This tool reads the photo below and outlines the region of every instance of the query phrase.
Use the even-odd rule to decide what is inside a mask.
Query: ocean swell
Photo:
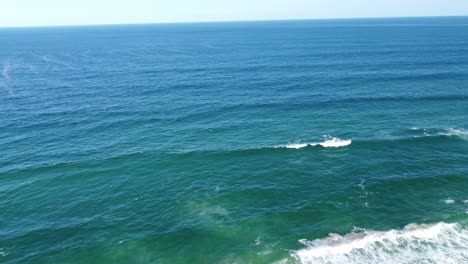
[[[306,248],[290,253],[299,263],[468,263],[468,230],[459,224],[437,223],[438,224],[426,225],[411,224],[400,230],[379,231],[363,230],[356,230],[343,236],[336,234],[331,234],[325,238],[312,241],[302,240],[298,240],[307,247]]]

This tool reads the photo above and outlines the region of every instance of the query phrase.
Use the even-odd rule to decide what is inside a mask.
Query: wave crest
[[[448,129],[444,132],[441,133],[441,135],[450,136],[455,136],[464,139],[468,139],[468,131],[463,129],[455,129],[452,128]]]
[[[468,139],[468,131],[464,129],[451,128],[445,129],[424,128],[420,128],[414,127],[409,130],[414,134],[415,134],[415,137],[429,137],[440,136],[457,137],[463,139]]]
[[[468,230],[458,224],[436,223],[438,224],[426,225],[410,224],[401,230],[379,231],[356,230],[346,235],[331,234],[325,238],[312,241],[300,240],[308,248],[292,252],[292,256],[301,263],[468,263]]]
[[[280,147],[291,149],[299,149],[304,148],[310,146],[314,147],[315,146],[320,146],[328,148],[331,147],[337,148],[338,147],[344,147],[352,144],[352,140],[344,140],[337,138],[331,137],[331,138],[325,141],[317,143],[300,143],[290,144],[282,146]]]

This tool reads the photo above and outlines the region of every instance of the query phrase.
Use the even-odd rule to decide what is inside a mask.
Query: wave
[[[452,128],[444,129],[424,128],[420,128],[414,127],[409,129],[414,135],[414,137],[435,137],[440,136],[457,137],[459,138],[468,140],[468,131],[463,129]]]
[[[5,63],[2,70],[1,74],[3,78],[5,81],[5,88],[7,92],[11,95],[13,95],[13,88],[11,84],[11,80],[9,74],[10,69],[11,71],[12,65],[9,63]]]
[[[444,132],[439,133],[442,135],[449,136],[456,136],[460,138],[467,139],[468,139],[468,131],[461,129],[455,129],[451,128],[447,130]]]
[[[452,198],[448,198],[446,199],[445,199],[442,201],[446,204],[451,204],[455,203],[455,200],[451,199]]]
[[[54,157],[57,163],[63,165],[67,164],[71,166],[86,163],[104,162],[116,159],[120,160],[132,159],[138,156],[138,160],[144,157],[151,159],[159,156],[161,160],[170,159],[175,159],[191,157],[202,155],[222,156],[225,157],[228,155],[242,157],[246,155],[269,154],[274,154],[306,148],[310,148],[319,151],[321,147],[326,148],[335,148],[346,147],[352,145],[359,149],[379,147],[383,148],[390,147],[395,147],[395,145],[406,145],[416,143],[428,143],[433,144],[451,142],[464,141],[468,141],[468,130],[461,128],[435,129],[426,129],[414,127],[404,130],[404,135],[387,137],[349,139],[347,140],[333,137],[329,137],[325,140],[321,142],[309,143],[292,143],[284,145],[273,145],[246,146],[215,148],[208,148],[205,146],[201,149],[160,149],[146,150],[144,154],[139,151],[129,153],[125,151],[108,156],[91,156],[84,151],[73,154],[75,158],[81,161],[77,163],[71,162],[67,159],[63,160],[58,160]],[[12,173],[24,170],[33,170],[49,167],[42,164],[30,164],[19,169],[14,163],[6,163],[1,166],[0,173]],[[14,143],[17,141],[10,141]]]
[[[317,95],[295,97],[297,96],[293,96],[276,101],[268,102],[260,102],[255,100],[250,102],[246,102],[226,105],[192,112],[186,111],[176,117],[174,121],[183,121],[204,118],[211,118],[214,116],[220,116],[229,113],[236,113],[240,111],[257,111],[260,109],[306,109],[317,108],[321,109],[330,107],[335,109],[336,105],[349,104],[388,103],[401,103],[424,102],[459,102],[468,100],[468,94],[427,95],[415,96],[408,95],[394,96],[385,95],[379,96],[366,96],[362,97],[350,96],[343,98],[339,97],[335,98],[328,98],[328,94],[315,94]],[[194,86],[181,85],[176,89],[190,89]],[[156,93],[160,90],[153,90],[151,91],[146,91],[146,93]]]
[[[400,142],[429,141],[454,139],[461,140],[468,140],[468,130],[460,128],[449,128],[445,129],[435,128],[416,128],[414,127],[409,129],[410,133],[405,133],[405,135],[385,138],[370,138],[358,139],[354,141],[350,139],[345,140],[343,139],[327,136],[328,139],[322,142],[308,143],[293,143],[285,145],[281,145],[274,148],[299,149],[310,147],[321,146],[327,148],[334,148],[350,146],[354,142],[362,146],[376,143],[381,144],[387,142],[391,143]]]
[[[343,236],[336,234],[331,234],[325,238],[312,241],[298,240],[308,247],[291,253],[291,255],[300,263],[468,263],[468,230],[458,224],[439,223],[430,225],[422,224],[410,224],[401,230],[377,231],[363,230],[357,229],[350,233]]]
[[[331,137],[330,139],[322,142],[316,143],[297,143],[280,146],[279,148],[298,149],[304,148],[310,146],[314,147],[315,146],[321,146],[327,148],[331,147],[335,148],[340,147],[344,147],[352,144],[352,140],[344,140],[337,138]]]
[[[344,98],[332,99],[326,102],[333,103],[355,103],[388,102],[419,102],[436,101],[434,102],[443,101],[463,101],[468,100],[468,96],[463,94],[450,94],[446,95],[436,95],[414,96],[409,95],[395,96],[387,96],[365,97],[356,97]]]

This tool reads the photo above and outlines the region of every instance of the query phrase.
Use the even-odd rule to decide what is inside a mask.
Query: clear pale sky
[[[468,0],[0,0],[0,27],[27,26],[108,24],[150,23],[173,22],[231,21],[244,20],[310,19],[327,18],[395,17],[414,16],[443,16],[468,15]]]

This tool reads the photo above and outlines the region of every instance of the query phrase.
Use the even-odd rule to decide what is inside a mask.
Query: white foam
[[[463,129],[458,129],[450,128],[445,131],[438,134],[448,136],[454,136],[459,137],[463,139],[467,139],[468,141],[468,131]]]
[[[318,144],[324,147],[342,147],[346,146],[351,145],[352,141],[353,140],[342,140],[337,138],[333,138],[331,139],[326,141]]]
[[[298,149],[306,147],[313,144],[308,143],[304,143],[302,144],[289,144],[282,147],[293,149]]]
[[[312,241],[300,240],[308,248],[292,252],[292,256],[301,263],[383,263],[468,263],[468,230],[457,224],[438,223],[431,225],[424,225],[411,224],[400,230],[378,231],[366,231],[352,232],[344,236],[336,234],[332,234],[325,238]]]
[[[328,140],[322,142],[316,143],[301,143],[289,144],[281,147],[283,147],[291,149],[299,149],[304,148],[310,146],[319,146],[326,147],[326,148],[333,147],[334,148],[347,146],[352,144],[352,140],[344,140],[337,138],[333,138],[333,137]]]
[[[257,246],[261,244],[261,242],[260,237],[257,237],[255,241],[255,245]]]
[[[448,198],[442,201],[447,204],[451,204],[455,203],[455,200],[451,199],[452,198]]]
[[[468,130],[457,128],[437,129],[416,128],[410,128],[410,130],[416,131],[422,133],[422,135],[419,135],[413,136],[417,138],[420,137],[425,137],[442,136],[459,137],[459,138],[468,140]]]

